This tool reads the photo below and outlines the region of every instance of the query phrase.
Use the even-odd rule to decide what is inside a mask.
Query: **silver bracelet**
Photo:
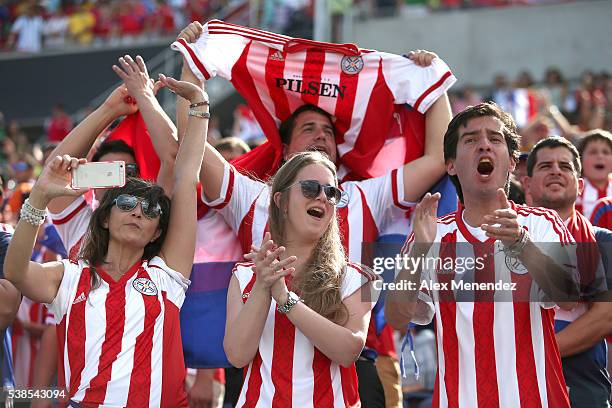
[[[199,111],[193,109],[189,109],[188,114],[190,116],[192,116],[200,118],[209,119],[211,115],[210,114],[209,112],[205,112]]]
[[[277,311],[280,313],[285,314],[289,313],[294,306],[299,302],[303,301],[298,295],[291,291],[288,293],[288,297],[286,303],[283,305],[277,305]]]
[[[46,209],[39,209],[32,206],[29,201],[29,198],[27,198],[24,202],[23,206],[27,207],[29,211],[39,216],[46,216]]]
[[[40,226],[45,222],[46,214],[46,210],[38,209],[32,206],[29,202],[29,198],[24,201],[24,202],[21,208],[20,213],[20,218],[30,224],[36,226]]]
[[[521,227],[520,237],[510,246],[504,248],[504,252],[509,256],[513,258],[518,258],[526,246],[529,239],[529,235],[526,229]]]

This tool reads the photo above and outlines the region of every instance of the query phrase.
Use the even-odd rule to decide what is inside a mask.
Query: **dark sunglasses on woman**
[[[138,204],[140,201],[141,205],[142,212],[147,218],[152,219],[158,218],[162,213],[161,205],[157,202],[155,206],[152,206],[148,200],[142,198],[127,194],[120,194],[112,203],[117,206],[121,211],[126,212],[132,211]]]
[[[285,189],[288,189],[297,184],[300,184],[301,191],[304,196],[309,199],[316,199],[320,194],[322,189],[328,202],[332,205],[336,206],[340,201],[343,193],[340,189],[334,186],[330,185],[323,185],[315,180],[303,180],[292,184]]]

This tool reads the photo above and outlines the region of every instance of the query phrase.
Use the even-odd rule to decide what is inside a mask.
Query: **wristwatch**
[[[301,299],[300,299],[298,295],[291,291],[288,293],[288,297],[286,303],[283,305],[277,305],[277,311],[283,314],[285,314],[289,313],[292,308],[299,302],[303,300]]]

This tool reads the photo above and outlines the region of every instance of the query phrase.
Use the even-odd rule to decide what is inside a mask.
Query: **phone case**
[[[100,162],[86,163],[81,165],[72,171],[72,180],[71,185],[73,189],[86,188],[115,188],[125,186],[126,181],[125,166],[125,161],[114,161],[110,162]]]

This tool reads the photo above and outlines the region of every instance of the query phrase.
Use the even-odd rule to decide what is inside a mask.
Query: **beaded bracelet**
[[[30,224],[35,226],[39,226],[43,224],[45,220],[46,214],[46,210],[38,209],[32,206],[29,202],[29,197],[23,204],[20,211],[20,218]]]
[[[202,102],[198,102],[190,104],[189,107],[190,108],[192,109],[201,106],[207,106],[209,105],[209,101],[200,101]]]

